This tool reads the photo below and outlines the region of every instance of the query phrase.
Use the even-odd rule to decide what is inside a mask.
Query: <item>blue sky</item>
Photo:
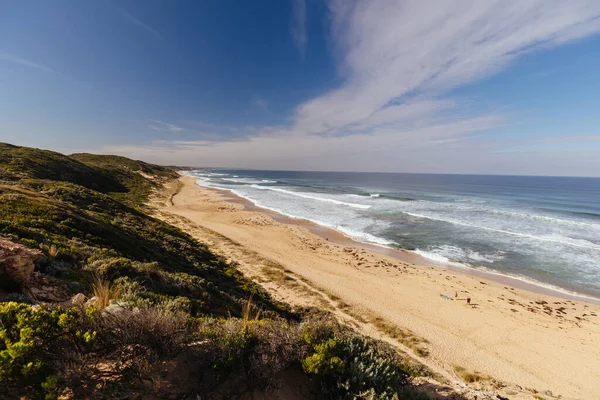
[[[158,163],[244,168],[600,176],[600,1],[437,1],[264,0],[257,2],[224,0],[188,1],[0,1],[0,140],[22,145],[49,148],[67,153],[78,151],[121,154]]]

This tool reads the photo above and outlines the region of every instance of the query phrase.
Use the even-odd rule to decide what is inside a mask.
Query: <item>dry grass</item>
[[[51,245],[44,244],[40,245],[40,248],[46,251],[49,257],[54,258],[58,257],[60,255],[60,251],[56,245],[52,244],[52,245]]]
[[[467,383],[473,383],[483,381],[492,380],[489,376],[482,374],[476,371],[468,371],[463,367],[458,365],[454,365],[453,368],[456,373]]]
[[[94,298],[94,305],[99,311],[105,308],[109,305],[111,300],[115,300],[119,298],[120,294],[120,287],[107,280],[104,279],[98,276],[96,276],[92,285],[93,294]]]
[[[247,329],[249,321],[253,320],[255,321],[260,318],[261,310],[254,310],[253,314],[253,308],[252,301],[254,294],[252,293],[247,301],[244,305],[242,310],[243,330]]]
[[[335,294],[328,290],[324,289],[323,288],[323,292],[335,303],[336,303],[337,307],[341,310],[352,316],[351,311],[352,307],[341,298]]]
[[[99,344],[106,349],[123,349],[133,346],[141,346],[162,353],[168,352],[177,349],[190,340],[190,333],[186,327],[188,315],[182,312],[167,311],[156,308],[141,307],[136,309],[126,308],[120,308],[117,312],[103,313],[101,318],[93,319],[93,330],[97,331]]]
[[[355,319],[361,323],[365,324],[369,322],[364,316],[353,309],[351,308],[349,308],[344,310],[347,314],[351,316]]]
[[[285,274],[281,269],[264,266],[261,269],[262,274],[270,281],[278,284],[281,285],[285,282],[286,278]]]
[[[263,266],[261,269],[261,273],[266,279],[261,281],[264,282],[269,281],[275,283],[280,286],[285,286],[290,288],[305,295],[310,296],[317,296],[310,288],[305,285],[301,284],[299,277],[288,270],[280,267],[275,267]]]
[[[329,298],[333,301],[337,303],[343,303],[342,299],[338,296],[329,291],[325,290],[325,292]]]
[[[60,251],[57,247],[56,245],[52,245],[48,247],[48,253],[50,257],[55,258],[59,256],[60,255]]]
[[[374,317],[369,321],[387,335],[397,340],[404,345],[413,350],[418,355],[424,357],[428,356],[429,352],[425,346],[428,342],[427,340],[416,335],[411,331],[407,329],[402,329],[393,324],[390,323],[379,317]]]
[[[293,272],[278,265],[274,266],[272,265],[263,265],[261,269],[261,276],[258,278],[260,283],[270,282],[282,287],[286,287],[303,296],[304,299],[310,299],[314,302],[313,305],[324,309],[331,309],[331,305],[324,296],[319,293],[312,285],[309,281],[294,273]]]

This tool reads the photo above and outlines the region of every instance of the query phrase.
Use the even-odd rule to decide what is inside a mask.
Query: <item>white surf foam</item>
[[[528,284],[551,290],[555,292],[569,295],[575,297],[583,299],[593,300],[597,302],[600,301],[600,298],[586,295],[581,293],[566,289],[562,287],[555,285],[543,282],[523,275],[504,273],[482,266],[475,269],[484,271],[487,274],[503,277],[507,277],[513,279],[521,281]]]
[[[359,209],[367,209],[371,208],[371,205],[360,204],[356,203],[351,203],[329,198],[314,196],[298,192],[292,191],[287,190],[275,187],[261,186],[253,184],[251,187],[262,190],[269,190],[278,192],[307,199],[310,199],[319,201],[332,203],[340,205],[343,205]]]
[[[467,267],[467,265],[459,262],[453,261],[443,255],[418,249],[411,251],[417,254],[422,257],[440,264],[445,265],[449,265],[463,267]]]
[[[343,233],[347,236],[357,241],[370,244],[374,244],[385,247],[389,248],[396,244],[395,242],[364,232],[358,231],[343,227],[338,225],[339,226],[330,226],[331,228],[339,231]],[[323,225],[322,222],[318,224]]]
[[[287,212],[279,208],[267,205],[256,199],[242,192],[242,191],[231,188],[225,188],[219,187],[220,189],[227,190],[238,196],[250,201],[257,206],[266,209],[273,211],[285,216],[296,219],[301,219],[309,221],[321,226],[333,229],[338,231],[350,238],[363,243],[376,245],[389,248],[396,244],[395,242],[376,236],[366,232],[356,230],[333,223],[314,218],[307,218],[307,217]],[[197,182],[200,186],[211,187],[216,187],[207,181],[203,181],[201,182]],[[281,190],[274,190],[279,192]]]
[[[491,264],[504,258],[504,256],[498,251],[489,254],[485,254],[469,249],[464,249],[451,245],[440,245],[429,252],[429,254],[443,256],[449,260],[464,260],[471,263],[475,262],[476,263],[485,262]]]
[[[336,230],[356,241],[386,247],[394,247],[396,243],[378,236],[377,232],[382,231],[380,223],[367,213],[360,212],[372,205],[347,202],[322,196],[317,193],[296,192],[278,187],[271,187],[255,184],[238,186],[234,188],[208,181],[209,177],[204,177],[196,184],[227,190],[260,206],[291,218],[308,220],[316,224]],[[502,252],[483,253],[470,250],[463,250],[453,246],[441,246],[444,248],[429,250],[418,249],[413,252],[438,265],[480,270],[490,274],[516,279],[554,291],[584,298],[594,299],[593,297],[582,295],[554,285],[536,281],[532,278],[485,268],[482,264],[490,265],[504,257]],[[470,216],[462,210],[457,216],[466,218],[466,222],[445,216],[438,218],[427,215],[430,210],[423,210],[423,213],[398,210],[413,216],[437,220],[451,219],[450,223],[456,223],[473,228],[485,229],[492,232],[500,232],[512,235],[547,241],[548,246],[564,242],[564,238],[557,236],[549,236],[542,238],[528,233],[514,232],[472,224],[467,218],[480,216]],[[385,199],[371,199],[366,196],[359,196],[366,202],[377,204],[378,210],[399,209],[393,206],[399,202],[390,203]],[[344,207],[320,207],[313,200],[337,204]],[[546,246],[530,244],[531,250],[534,255]],[[596,250],[596,244],[583,242],[578,244]],[[589,258],[594,256],[587,250],[581,254]],[[347,199],[356,197],[349,195],[342,195]],[[504,236],[504,240],[508,241],[511,236]],[[535,226],[536,232],[540,228]]]
[[[574,297],[596,301],[600,301],[600,299],[596,297],[590,296],[555,285],[543,282],[524,275],[520,275],[503,272],[498,271],[484,266],[472,265],[451,260],[445,256],[432,252],[425,251],[417,249],[412,252],[424,258],[434,262],[438,265],[445,266],[449,266],[461,268],[468,270],[474,270],[481,271],[488,275],[492,275],[505,278],[513,279],[535,286],[553,291],[557,293],[565,294]]]
[[[263,183],[263,181],[249,178],[241,178],[237,177],[239,178],[220,178],[221,180],[231,182],[237,183],[254,184]]]
[[[527,233],[517,232],[485,226],[463,222],[451,218],[447,218],[416,213],[412,212],[404,211],[405,214],[420,218],[423,218],[440,221],[462,226],[511,235],[532,239],[540,241],[559,243],[565,245],[596,250],[600,250],[600,245],[595,244],[586,240],[574,239],[568,237],[556,235],[548,235],[540,236]]]

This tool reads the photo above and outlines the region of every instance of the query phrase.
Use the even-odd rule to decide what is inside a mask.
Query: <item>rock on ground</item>
[[[27,284],[33,274],[35,261],[42,253],[40,250],[30,249],[22,245],[0,237],[0,290],[7,292],[20,292],[23,286]]]

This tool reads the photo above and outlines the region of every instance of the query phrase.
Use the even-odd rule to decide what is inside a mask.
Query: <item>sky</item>
[[[600,1],[596,0],[447,0],[268,0],[254,1],[212,0],[123,0],[119,1],[39,0],[0,0],[0,141],[70,153],[85,152],[118,154],[159,164],[258,169],[532,175],[600,176]]]

